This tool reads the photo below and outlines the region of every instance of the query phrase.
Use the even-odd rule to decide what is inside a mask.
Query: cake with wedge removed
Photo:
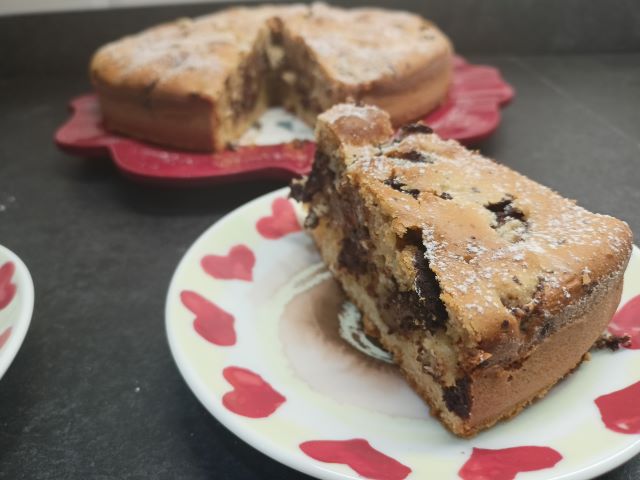
[[[99,98],[104,124],[107,129],[166,146],[192,150],[209,151],[221,150],[236,140],[271,104],[282,105],[313,126],[317,115],[335,104],[349,99],[377,105],[387,110],[397,125],[424,116],[445,99],[451,79],[453,51],[449,40],[433,24],[419,16],[405,12],[370,8],[344,9],[316,3],[311,5],[274,5],[232,8],[194,19],[183,19],[157,26],[106,45],[94,54],[90,67],[90,76]]]
[[[421,123],[409,125],[395,133],[388,115],[379,108],[341,104],[320,115],[316,126],[317,152],[311,175],[292,185],[292,196],[305,203],[308,213],[305,222],[323,258],[349,298],[361,311],[366,332],[376,337],[391,354],[408,382],[430,407],[431,413],[456,435],[468,437],[514,415],[578,367],[614,313],[621,297],[623,275],[631,253],[632,236],[627,224],[612,217],[591,213],[551,190],[452,141],[444,141]]]

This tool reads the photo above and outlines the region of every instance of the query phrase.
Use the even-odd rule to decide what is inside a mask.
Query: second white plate
[[[286,198],[288,190],[284,188],[246,204],[211,227],[193,244],[176,269],[166,300],[166,330],[175,360],[188,385],[207,409],[240,438],[271,457],[298,470],[322,479],[367,478],[390,480],[409,478],[461,478],[465,480],[554,479],[589,479],[619,465],[640,451],[640,350],[600,351],[541,400],[509,422],[504,422],[468,441],[453,436],[428,414],[428,410],[391,365],[376,361],[354,349],[340,338],[336,319],[344,300],[337,285],[323,266],[311,239],[300,230],[297,210]],[[622,304],[634,309],[640,295],[640,256],[635,248],[626,276]]]
[[[34,296],[33,283],[27,267],[17,255],[5,247],[0,245],[0,378],[2,377],[14,359],[25,337],[31,321],[34,303]]]

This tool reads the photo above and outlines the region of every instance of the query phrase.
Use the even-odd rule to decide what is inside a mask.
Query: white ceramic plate
[[[343,307],[343,297],[323,265],[310,238],[299,229],[299,213],[287,199],[287,188],[257,199],[236,210],[207,230],[185,254],[171,281],[166,304],[166,325],[169,343],[176,362],[190,389],[216,418],[243,440],[276,460],[315,477],[324,479],[367,478],[390,480],[406,478],[519,480],[592,478],[619,465],[640,451],[640,350],[625,349],[617,352],[599,351],[543,399],[512,420],[504,422],[470,440],[457,439],[428,415],[427,408],[405,383],[392,366],[366,356],[341,339],[336,318]],[[640,326],[640,255],[634,247],[622,302],[625,306],[616,317],[620,324],[635,318]]]
[[[30,323],[34,304],[34,296],[32,280],[28,270],[20,258],[8,249],[0,245],[0,378],[2,377],[15,357],[24,339]]]

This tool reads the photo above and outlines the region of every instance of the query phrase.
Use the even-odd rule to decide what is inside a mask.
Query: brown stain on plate
[[[340,337],[338,315],[346,298],[335,281],[329,278],[296,295],[285,307],[279,325],[279,334],[285,354],[297,375],[314,390],[341,402],[391,415],[415,418],[428,418],[428,408],[409,387],[394,366],[374,359],[356,350]]]

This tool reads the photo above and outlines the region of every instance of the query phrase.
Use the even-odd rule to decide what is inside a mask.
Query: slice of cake
[[[195,19],[183,19],[155,27],[106,45],[94,54],[89,74],[99,96],[105,128],[166,146],[205,151],[221,150],[240,136],[270,104],[283,104],[313,126],[318,113],[347,99],[375,104],[388,110],[394,122],[399,124],[425,115],[445,98],[451,79],[453,50],[448,39],[431,23],[416,15],[403,12],[368,8],[348,10],[320,4],[278,6],[238,7]]]
[[[391,353],[407,380],[446,427],[459,436],[468,437],[518,412],[578,366],[607,325],[620,300],[624,273],[631,251],[631,232],[625,223],[611,217],[591,213],[545,187],[454,142],[442,140],[423,124],[408,125],[395,135],[387,114],[376,108],[339,105],[320,115],[316,129],[318,149],[311,176],[293,185],[291,194],[308,205],[307,225],[325,261],[348,296],[362,311],[367,332],[377,337]]]

